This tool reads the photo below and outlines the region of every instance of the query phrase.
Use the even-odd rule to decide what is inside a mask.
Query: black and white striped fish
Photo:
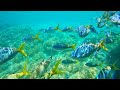
[[[97,47],[95,45],[91,43],[89,44],[83,43],[85,44],[80,45],[76,50],[72,52],[72,57],[80,58],[86,56],[90,55],[90,53],[95,52],[93,51],[97,49]]]
[[[15,48],[7,47],[2,47],[4,48],[0,48],[0,63],[6,62],[8,60],[12,58],[12,56],[13,56],[16,55],[17,53]],[[13,55],[13,54],[14,54],[14,55]]]
[[[4,63],[9,60],[16,56],[18,53],[19,52],[25,56],[27,56],[27,55],[24,50],[23,51],[24,45],[26,43],[23,43],[18,49],[16,48],[8,47],[4,47],[0,48],[0,64]]]

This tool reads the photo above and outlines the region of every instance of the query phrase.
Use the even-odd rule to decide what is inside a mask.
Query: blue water
[[[23,41],[22,41],[25,37],[26,36],[33,35],[29,38],[30,40],[28,43],[27,40],[24,49],[28,56],[27,58],[25,57],[21,55],[23,54],[19,54],[7,62],[1,65],[0,66],[0,78],[10,78],[12,77],[8,75],[14,75],[14,74],[22,71],[26,60],[26,59],[30,62],[27,64],[28,70],[29,72],[33,72],[33,76],[28,77],[31,78],[40,78],[39,74],[36,75],[36,73],[39,69],[41,64],[38,64],[44,60],[48,60],[48,59],[51,55],[53,58],[50,62],[50,67],[49,65],[47,69],[48,71],[55,65],[57,58],[58,60],[60,56],[63,60],[70,60],[74,62],[74,61],[78,59],[72,58],[72,56],[73,48],[71,48],[58,50],[54,48],[53,49],[53,45],[57,43],[63,43],[63,46],[67,47],[68,46],[66,45],[71,46],[75,44],[75,49],[83,43],[83,41],[91,40],[91,42],[97,43],[103,38],[105,38],[105,30],[110,30],[116,33],[116,32],[120,33],[119,28],[120,27],[111,27],[111,25],[108,29],[105,25],[103,28],[98,28],[96,19],[102,15],[104,11],[0,11],[0,47],[12,47],[16,48],[20,47],[20,46]],[[77,60],[81,62],[78,64],[75,63],[69,64],[69,61],[67,65],[60,64],[59,69],[67,70],[66,74],[60,76],[62,78],[95,78],[95,74],[99,74],[98,73],[104,66],[108,64],[104,63],[102,68],[98,68],[97,67],[91,68],[89,64],[89,66],[85,66],[85,63],[90,61],[90,60],[97,63],[102,62],[113,63],[117,60],[119,59],[119,50],[120,41],[119,39],[120,35],[113,35],[112,37],[115,41],[115,43],[111,43],[104,46],[108,48],[108,49],[107,53],[105,50],[100,50],[99,55],[98,53],[97,59],[91,58],[92,54],[90,57],[86,57],[83,59]],[[90,32],[87,36],[83,37],[80,37],[78,31],[77,33],[76,28],[81,25],[93,25],[98,33],[92,32]],[[59,23],[60,27],[61,31],[65,26],[74,26],[73,30],[69,31],[61,32],[59,30],[43,31],[40,29],[46,29],[51,26],[55,28]],[[36,40],[33,40],[32,36],[34,36],[38,34],[36,33],[40,33],[38,37],[39,37],[40,41]],[[56,76],[52,78],[59,78],[59,74]],[[120,61],[118,61],[116,66],[119,66]],[[57,46],[60,48],[62,47]],[[111,56],[108,58],[106,57]]]
[[[45,25],[47,24],[52,25],[50,24],[55,24],[59,23],[63,25],[66,24],[79,24],[83,23],[84,24],[90,23],[92,22],[88,19],[92,19],[96,17],[101,15],[102,11],[0,11],[0,21],[1,21],[0,23],[2,24],[6,23],[4,24],[45,24]]]

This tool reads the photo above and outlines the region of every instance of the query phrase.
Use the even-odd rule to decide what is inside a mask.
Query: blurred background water
[[[71,24],[82,24],[80,23],[85,24],[90,23],[93,21],[90,19],[94,19],[97,16],[101,15],[102,11],[0,11],[0,24],[34,24],[49,25],[57,24],[58,23],[62,25]]]

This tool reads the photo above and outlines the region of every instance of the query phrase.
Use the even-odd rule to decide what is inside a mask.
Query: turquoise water
[[[92,22],[88,19],[94,19],[92,18],[100,15],[101,15],[102,11],[94,12],[96,11],[90,12],[92,11],[79,11],[81,12],[75,11],[11,11],[13,12],[9,11],[2,11],[1,10],[0,15],[1,24],[7,23],[12,24],[54,24],[58,23],[65,24],[77,24],[84,23],[88,23]]]
[[[19,53],[15,56],[10,59],[6,62],[1,64],[0,67],[0,77],[1,79],[6,78],[22,78],[37,79],[41,79],[45,77],[56,65],[57,62],[59,64],[58,68],[62,73],[55,74],[51,76],[50,75],[50,79],[95,79],[101,70],[110,64],[113,64],[117,60],[116,66],[119,68],[120,67],[119,65],[120,61],[119,54],[120,36],[116,34],[112,36],[112,39],[115,39],[114,43],[107,44],[104,46],[108,48],[108,52],[102,49],[98,53],[97,58],[93,58],[94,54],[91,54],[91,55],[84,58],[76,59],[77,58],[72,58],[72,54],[71,53],[79,46],[84,42],[87,40],[90,40],[90,42],[95,44],[99,42],[101,39],[105,37],[105,30],[109,30],[114,32],[115,33],[120,33],[119,28],[120,27],[112,26],[106,26],[102,28],[98,28],[97,26],[97,22],[96,18],[100,17],[103,13],[103,11],[0,11],[0,46],[1,48],[6,47],[18,48],[22,45],[26,45],[24,47],[25,52],[27,55],[27,57]],[[93,25],[98,33],[94,33],[90,32],[87,36],[81,38],[76,30],[79,25]],[[61,43],[70,46],[75,45],[75,49],[71,48],[65,48],[58,50],[52,47],[57,43]],[[98,65],[93,67],[87,66],[86,63],[91,61],[95,63],[102,63],[102,65]],[[72,30],[70,31],[58,31],[62,29],[67,26],[73,26]],[[61,61],[66,60],[66,59],[75,61],[74,63],[60,63],[59,62],[60,59]],[[59,23],[59,30],[45,30],[50,27],[54,27],[55,28]],[[23,39],[26,35],[31,36],[32,40],[26,40],[24,44]],[[44,61],[50,60],[49,64],[42,63],[44,59]],[[35,39],[33,39],[33,36],[34,37],[38,35],[39,40]],[[116,58],[111,54],[118,56]],[[112,72],[116,72],[114,69]],[[116,77],[119,78],[119,75]]]

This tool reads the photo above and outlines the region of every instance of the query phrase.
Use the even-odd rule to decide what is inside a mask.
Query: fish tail
[[[63,31],[59,29],[59,23],[56,27],[56,28],[53,29],[55,30],[59,30],[57,31],[61,32]]]
[[[41,34],[39,33],[38,33],[34,36],[33,37],[33,38],[39,41],[40,41],[39,35]]]
[[[61,59],[59,59],[56,63],[53,69],[52,70],[52,74],[57,74],[59,64],[61,63]]]
[[[56,71],[58,67],[61,62],[61,59],[59,59],[56,63],[53,69],[53,71]]]
[[[90,29],[90,26],[92,25],[87,25],[86,28],[89,29]]]
[[[22,71],[24,75],[28,75],[29,73],[27,69],[28,60],[25,61],[27,62],[25,62],[23,67],[23,71]]]
[[[105,47],[104,42],[104,40],[103,40],[99,43],[98,47],[99,47],[107,51],[109,50]]]
[[[17,78],[19,78],[25,75],[29,75],[29,73],[27,69],[28,60],[26,60],[24,64],[22,72],[18,73]]]
[[[59,28],[59,24],[58,24],[54,30],[58,30]]]
[[[70,48],[75,49],[76,45],[74,43],[71,47],[70,45]]]
[[[27,56],[27,55],[23,49],[25,45],[25,41],[24,43],[20,44],[22,45],[16,50],[22,54],[22,55]]]

